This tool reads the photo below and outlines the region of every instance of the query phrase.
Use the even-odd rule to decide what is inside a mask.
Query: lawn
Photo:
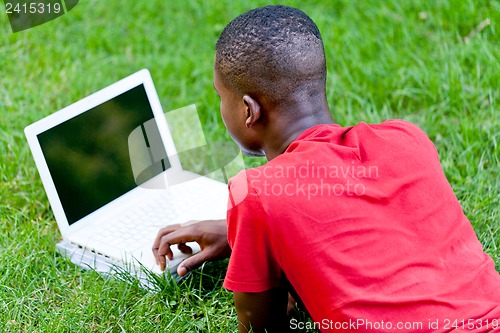
[[[102,277],[91,271],[82,271],[56,253],[55,246],[60,236],[23,133],[25,126],[142,68],[150,69],[165,112],[196,103],[207,141],[229,140],[218,112],[218,100],[212,86],[212,65],[215,41],[226,23],[240,13],[271,1],[187,1],[82,0],[74,9],[60,18],[35,28],[17,33],[11,31],[4,6],[0,4],[0,261],[0,332],[229,332],[237,329],[231,294],[221,287],[226,262],[208,264],[179,285],[163,283],[159,292],[147,292],[136,283]],[[500,270],[500,174],[500,2],[496,0],[434,0],[424,1],[402,0],[316,0],[280,2],[301,8],[315,20],[323,35],[328,62],[328,99],[335,122],[344,125],[353,125],[360,121],[378,122],[391,118],[407,119],[422,127],[437,146],[444,171],[485,249]],[[264,161],[245,158],[246,166],[257,165]]]

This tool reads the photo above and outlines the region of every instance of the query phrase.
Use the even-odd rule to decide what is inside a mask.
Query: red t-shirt
[[[315,326],[324,332],[335,331],[448,331],[454,329],[470,332],[488,331],[500,325],[500,277],[491,258],[485,253],[449,184],[441,168],[436,148],[422,130],[409,122],[393,120],[374,125],[363,123],[345,128],[338,125],[317,125],[305,131],[280,155],[263,166],[241,172],[229,182],[230,198],[227,218],[229,243],[232,253],[224,285],[227,289],[238,292],[262,292],[279,285],[282,274],[286,276],[310,313]],[[291,328],[313,327],[304,323],[291,322]]]

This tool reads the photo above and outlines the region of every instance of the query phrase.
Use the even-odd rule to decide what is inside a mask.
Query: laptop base
[[[104,276],[117,276],[117,273],[122,273],[137,279],[142,287],[149,290],[153,290],[157,289],[154,283],[154,279],[150,276],[155,275],[159,277],[161,274],[149,271],[145,268],[127,267],[122,262],[109,260],[110,259],[67,241],[64,240],[56,244],[56,250],[62,255],[70,259],[71,262],[85,270],[94,270]],[[177,265],[174,267],[170,267],[170,276],[177,281],[181,278],[176,274]],[[167,273],[162,273],[161,275],[165,275]]]

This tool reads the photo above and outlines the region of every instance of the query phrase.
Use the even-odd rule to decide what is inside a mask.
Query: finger
[[[162,237],[166,235],[179,229],[181,225],[177,224],[176,225],[172,225],[162,228],[159,230],[153,243],[152,250],[157,264],[160,264],[159,261],[158,249],[160,245]]]
[[[188,227],[181,228],[177,230],[167,234],[161,237],[158,248],[157,254],[158,256],[165,255],[170,259],[173,259],[168,255],[173,255],[169,246],[173,244],[178,244],[190,242],[195,241],[199,241],[200,237],[196,227],[192,226],[186,226]]]
[[[163,271],[166,269],[167,264],[167,260],[165,256],[159,256],[159,259],[158,257],[157,261],[160,266],[160,270]]]
[[[186,274],[191,270],[193,270],[199,267],[204,263],[208,261],[212,258],[211,252],[209,249],[205,248],[205,249],[190,257],[186,259],[178,266],[177,271],[177,272],[179,276],[183,276]]]
[[[171,250],[168,248],[173,244],[181,244],[191,242],[200,242],[200,237],[199,232],[195,226],[188,226],[176,230],[165,235],[161,237],[160,242],[158,248],[158,255],[164,255]]]
[[[160,245],[161,239],[162,237],[177,230],[181,228],[180,224],[176,224],[174,225],[170,225],[160,229],[157,234],[157,235],[153,244],[153,250],[158,249],[159,245]]]
[[[186,254],[190,255],[194,253],[193,252],[192,248],[184,243],[180,243],[179,245],[178,243],[178,248],[180,252]]]
[[[170,247],[172,244],[169,243],[167,239],[165,239],[166,236],[163,237],[161,241],[160,246],[158,249],[157,255],[160,259],[161,256],[164,256],[171,260],[173,259],[173,253]]]

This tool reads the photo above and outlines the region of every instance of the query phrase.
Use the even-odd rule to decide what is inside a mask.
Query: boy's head
[[[324,49],[320,33],[314,22],[303,12],[295,8],[284,6],[266,6],[249,11],[239,16],[227,25],[221,34],[216,45],[215,68],[224,79],[226,85],[241,94],[248,94],[257,97],[265,96],[272,102],[278,103],[299,86],[310,81],[319,81],[324,83],[326,79],[326,70]]]
[[[264,127],[277,118],[276,114],[286,111],[288,119],[301,116],[297,106],[302,100],[319,99],[325,100],[326,66],[324,48],[320,33],[315,23],[303,12],[295,8],[280,5],[256,8],[237,17],[226,26],[217,41],[214,68],[214,85],[221,98],[221,114],[231,136],[237,142],[244,153],[248,155],[264,155],[262,137],[251,131],[245,131],[245,127],[250,128],[256,124]]]

